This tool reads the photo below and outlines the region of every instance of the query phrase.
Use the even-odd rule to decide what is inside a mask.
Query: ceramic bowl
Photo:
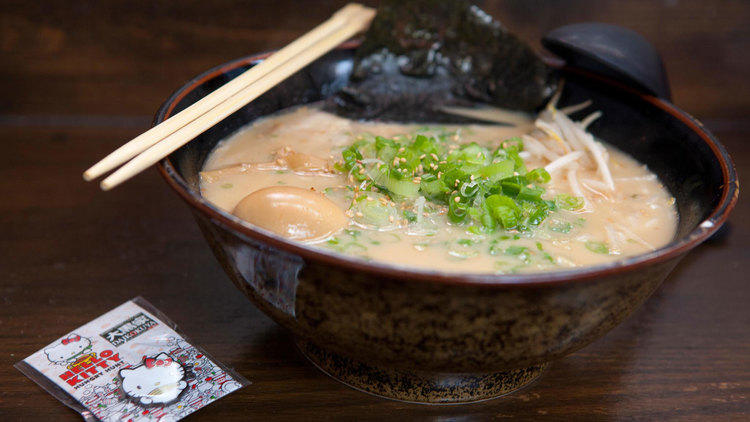
[[[725,149],[698,121],[668,102],[575,69],[560,69],[567,81],[562,106],[590,99],[603,116],[589,128],[594,134],[649,165],[675,197],[679,214],[678,232],[672,242],[658,250],[605,265],[557,272],[515,275],[452,273],[406,268],[362,260],[288,241],[249,225],[212,205],[200,195],[198,174],[209,153],[219,141],[258,118],[284,108],[325,99],[344,86],[352,67],[353,47],[348,46],[329,53],[161,161],[159,169],[169,186],[183,198],[229,278],[259,309],[292,332],[301,351],[324,372],[355,388],[390,398],[414,402],[455,403],[475,401],[500,396],[530,383],[553,361],[582,348],[615,327],[647,299],[686,253],[708,238],[723,224],[738,198],[738,184],[734,167]],[[267,53],[232,61],[195,77],[172,95],[157,112],[155,124],[196,101],[266,57]]]

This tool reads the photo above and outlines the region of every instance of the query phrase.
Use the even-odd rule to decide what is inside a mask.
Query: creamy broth
[[[654,250],[671,241],[676,230],[677,216],[673,199],[654,174],[629,156],[605,144],[585,144],[592,151],[598,147],[612,177],[605,176],[593,154],[588,158],[585,150],[571,152],[555,138],[562,135],[544,125],[516,127],[493,125],[429,126],[351,121],[311,107],[303,107],[259,120],[220,143],[206,161],[201,177],[201,194],[219,208],[231,213],[248,194],[274,186],[303,188],[324,194],[348,215],[343,228],[306,242],[318,247],[385,263],[436,270],[493,273],[538,272],[601,264]],[[471,231],[467,223],[453,224],[446,214],[446,207],[428,201],[421,208],[418,223],[407,219],[415,213],[399,214],[384,226],[372,227],[360,223],[351,209],[354,184],[345,172],[333,170],[334,163],[340,162],[343,150],[362,134],[389,137],[439,134],[457,144],[472,142],[493,148],[508,138],[524,135],[525,147],[521,155],[528,169],[549,166],[550,181],[544,184],[544,199],[566,194],[581,198],[583,207],[575,210],[558,209],[551,211],[540,225],[524,230]],[[301,157],[312,157],[300,167],[294,167],[289,151]],[[616,186],[613,190],[608,188],[608,179]],[[547,117],[553,121],[558,110]],[[406,209],[414,210],[412,201]]]

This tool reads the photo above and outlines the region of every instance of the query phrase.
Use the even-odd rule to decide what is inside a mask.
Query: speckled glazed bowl
[[[562,105],[591,99],[604,116],[590,127],[593,133],[649,165],[677,199],[680,218],[676,239],[661,249],[609,265],[556,272],[522,275],[459,274],[395,267],[296,244],[246,224],[200,197],[198,171],[217,142],[255,119],[286,107],[325,99],[346,84],[354,50],[349,46],[328,54],[163,160],[159,168],[166,181],[188,204],[216,256],[235,285],[259,308],[293,333],[302,352],[323,371],[350,386],[382,396],[414,402],[455,403],[486,399],[506,394],[536,379],[550,362],[582,348],[612,329],[648,298],[687,252],[708,238],[722,225],[737,199],[738,187],[735,170],[724,148],[696,120],[666,101],[642,94],[603,79],[570,69],[563,69],[567,82]],[[266,56],[262,54],[243,58],[217,67],[191,80],[164,103],[156,117],[157,123],[201,98]]]

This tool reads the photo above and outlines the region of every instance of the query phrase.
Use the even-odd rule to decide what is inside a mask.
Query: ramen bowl
[[[320,101],[339,91],[347,82],[355,50],[351,44],[329,53],[164,159],[158,168],[166,181],[188,204],[201,230],[230,279],[259,309],[292,332],[301,352],[321,370],[349,386],[384,397],[422,403],[463,403],[501,396],[532,382],[551,362],[584,347],[618,325],[652,294],[685,254],[712,235],[723,224],[737,199],[738,185],[734,167],[725,149],[698,121],[665,100],[642,93],[599,76],[572,68],[559,69],[567,81],[560,106],[591,99],[603,116],[590,127],[590,132],[649,166],[676,199],[679,221],[676,235],[669,244],[657,250],[610,264],[564,271],[511,275],[442,272],[397,266],[347,256],[290,241],[246,223],[206,201],[199,192],[199,172],[209,154],[219,141],[256,119],[288,107]],[[157,112],[155,124],[175,114],[262,60],[267,53],[234,60],[197,76],[173,94]]]

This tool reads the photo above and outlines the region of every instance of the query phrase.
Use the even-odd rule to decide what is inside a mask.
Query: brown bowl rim
[[[364,260],[289,241],[273,234],[253,227],[215,207],[198,194],[192,191],[185,180],[178,173],[168,156],[159,163],[157,169],[169,186],[190,206],[226,228],[278,249],[301,257],[307,261],[315,261],[379,277],[444,284],[455,284],[488,287],[536,287],[594,280],[629,271],[637,270],[676,258],[686,253],[713,235],[725,222],[738,199],[739,184],[733,162],[723,145],[695,118],[663,99],[637,91],[610,79],[575,68],[563,67],[564,71],[599,80],[617,89],[626,91],[674,116],[700,136],[709,147],[720,164],[723,178],[721,199],[708,217],[688,234],[656,250],[602,265],[567,270],[522,274],[499,274],[432,271]],[[236,68],[256,62],[270,56],[270,51],[246,56],[220,65],[198,75],[176,90],[161,106],[155,115],[153,126],[164,120],[173,112],[176,105],[193,89],[206,81]],[[342,44],[338,49],[351,49],[357,47],[358,41]]]

